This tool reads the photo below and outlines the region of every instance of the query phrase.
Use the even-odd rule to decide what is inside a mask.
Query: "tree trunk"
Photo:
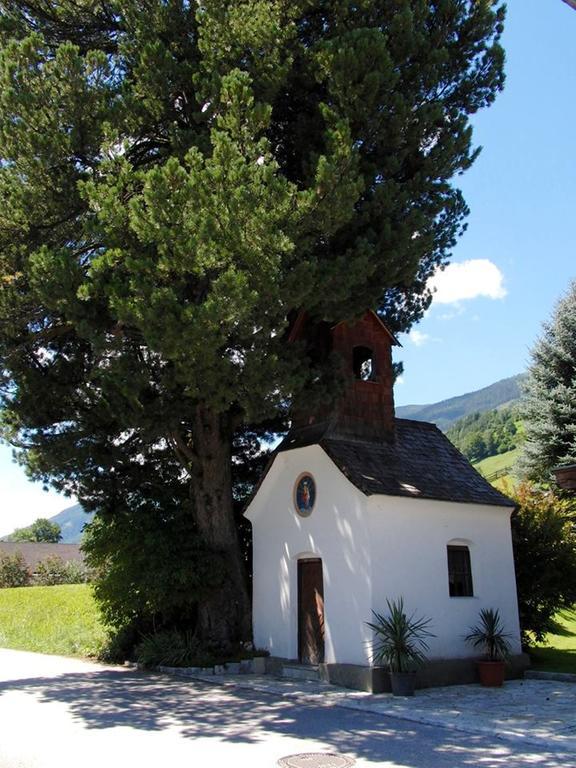
[[[228,427],[226,416],[216,414],[206,408],[199,407],[193,429],[193,442],[195,457],[192,469],[191,494],[196,522],[206,545],[222,554],[225,571],[222,585],[200,600],[198,634],[205,643],[225,649],[235,646],[240,642],[250,640],[251,634],[251,611],[244,566],[241,553],[233,509],[231,469],[231,431]]]

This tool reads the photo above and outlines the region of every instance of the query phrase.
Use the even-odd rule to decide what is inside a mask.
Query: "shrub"
[[[60,556],[52,555],[37,564],[34,575],[34,580],[35,584],[46,586],[52,586],[67,583],[66,565]]]
[[[201,544],[188,507],[172,505],[163,510],[142,504],[134,510],[118,508],[114,514],[99,513],[86,529],[84,545],[89,565],[95,574],[95,593],[106,624],[119,631],[131,626],[140,639],[157,630],[175,630],[186,631],[195,627],[198,600],[219,585],[224,571],[223,555],[208,550]]]
[[[67,579],[66,583],[71,584],[76,584],[87,583],[91,581],[91,575],[89,570],[85,564],[76,560],[65,562],[66,577]]]
[[[64,584],[77,584],[89,582],[89,576],[88,571],[85,565],[78,561],[70,561],[64,562],[60,556],[52,555],[37,564],[33,579],[35,584],[45,586],[50,586]]]
[[[30,583],[30,573],[23,556],[20,551],[12,555],[6,554],[0,554],[0,588],[5,588],[25,586]]]
[[[121,664],[128,660],[135,661],[136,657],[135,649],[137,645],[142,639],[142,634],[138,625],[134,622],[119,629],[112,627],[107,627],[107,635],[100,649],[98,656],[99,660],[109,663]]]
[[[542,490],[525,483],[518,488],[515,497],[518,506],[512,517],[512,532],[521,628],[525,646],[529,641],[531,636],[540,642],[554,627],[554,616],[560,609],[571,607],[576,601],[576,535],[570,517],[573,512],[571,503],[561,499],[551,491]]]
[[[171,666],[175,667],[196,666],[206,666],[214,663],[213,658],[204,652],[194,634],[190,632],[164,631],[147,636],[136,646],[136,657],[138,662],[147,666]]]

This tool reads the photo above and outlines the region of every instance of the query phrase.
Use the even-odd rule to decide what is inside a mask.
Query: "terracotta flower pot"
[[[476,662],[481,685],[487,687],[501,687],[503,684],[505,676],[505,661],[490,661],[485,660]]]

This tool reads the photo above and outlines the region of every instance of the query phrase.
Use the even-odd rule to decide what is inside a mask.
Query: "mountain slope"
[[[446,435],[451,441],[471,462],[475,463],[492,456],[505,453],[518,447],[524,441],[524,433],[523,426],[518,416],[516,403],[503,405],[492,410],[481,413],[477,412],[463,417],[456,422],[446,431]]]
[[[487,387],[433,404],[423,405],[407,405],[396,408],[396,415],[401,418],[405,418],[436,423],[444,431],[459,419],[472,413],[489,411],[519,399],[521,393],[520,386],[526,374],[520,374],[513,377],[501,380]]]
[[[61,543],[79,543],[84,525],[91,521],[93,517],[93,513],[87,513],[79,503],[70,507],[66,508],[56,515],[50,518],[50,522],[56,523],[60,525],[62,537]]]
[[[57,514],[49,518],[50,522],[56,523],[60,526],[62,538],[60,543],[67,544],[76,544],[80,542],[82,534],[83,527],[93,519],[94,513],[86,513],[80,503],[66,508]],[[11,534],[0,536],[0,541],[8,541]]]

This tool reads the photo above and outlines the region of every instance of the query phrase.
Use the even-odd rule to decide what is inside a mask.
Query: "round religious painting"
[[[304,516],[309,516],[313,509],[316,499],[316,486],[313,477],[308,473],[303,473],[298,478],[294,487],[294,504],[299,515]]]

